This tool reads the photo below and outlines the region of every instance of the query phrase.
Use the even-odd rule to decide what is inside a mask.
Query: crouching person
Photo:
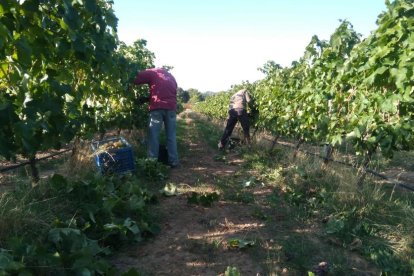
[[[227,144],[235,126],[239,121],[242,127],[244,136],[244,143],[250,145],[249,120],[247,110],[247,106],[251,99],[247,90],[246,89],[242,89],[237,92],[231,96],[229,106],[227,123],[222,136],[218,144],[218,148],[221,150],[224,149]]]

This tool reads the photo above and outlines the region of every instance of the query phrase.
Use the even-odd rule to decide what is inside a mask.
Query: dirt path
[[[145,275],[223,275],[228,266],[237,267],[243,275],[263,275],[263,269],[261,264],[252,259],[249,249],[230,248],[226,242],[231,238],[246,239],[259,236],[263,239],[263,222],[252,216],[251,206],[247,204],[228,201],[221,199],[209,208],[187,203],[187,194],[171,197],[161,197],[155,211],[159,214],[160,234],[144,244],[130,249],[118,256],[114,261],[117,267],[124,271],[134,267]],[[214,157],[219,153],[215,149],[211,149],[202,139],[197,139],[197,133],[190,133],[188,144],[188,151],[181,159],[181,167],[171,171],[169,182],[184,188],[187,192],[194,191],[212,192],[216,190],[213,182],[218,179],[225,179],[236,174],[243,160],[238,159],[237,154],[228,154],[226,163],[214,161]],[[192,124],[191,120],[187,120],[187,124]],[[195,129],[188,127],[189,132]]]
[[[289,205],[284,202],[282,194],[274,186],[257,183],[244,192],[241,183],[250,177],[260,178],[257,172],[247,170],[243,166],[244,162],[237,150],[226,154],[224,162],[218,160],[218,150],[210,146],[192,118],[195,114],[187,113],[181,119],[185,124],[185,150],[181,157],[181,167],[172,170],[168,182],[178,186],[181,195],[168,197],[160,196],[159,204],[153,206],[151,212],[157,216],[157,222],[161,229],[160,233],[150,240],[138,245],[132,245],[115,256],[112,261],[115,266],[122,271],[127,271],[131,268],[135,268],[143,275],[224,275],[229,267],[236,268],[240,275],[306,275],[325,261],[340,258],[345,266],[342,271],[353,271],[352,275],[379,275],[378,269],[355,253],[346,251],[337,243],[328,241],[322,234],[319,223],[299,221],[290,212]],[[192,192],[211,193],[216,191],[220,192],[220,199],[208,207],[188,203],[188,197]]]

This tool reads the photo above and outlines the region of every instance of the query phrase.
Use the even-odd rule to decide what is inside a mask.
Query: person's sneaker
[[[224,147],[221,141],[219,141],[218,145],[218,149],[221,150],[225,149],[224,148]]]

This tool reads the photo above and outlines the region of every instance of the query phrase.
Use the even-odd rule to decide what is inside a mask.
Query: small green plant
[[[234,267],[228,266],[226,269],[225,273],[223,274],[226,276],[239,276],[241,275],[238,269],[236,268],[238,267]]]
[[[267,215],[261,210],[257,208],[256,207],[252,213],[252,216],[261,220],[267,220],[269,218],[268,215]]]
[[[237,248],[238,249],[243,249],[255,245],[255,241],[251,240],[245,240],[237,238],[232,238],[227,241],[229,247],[233,249]]]
[[[146,158],[142,159],[138,159],[138,169],[141,174],[149,180],[154,181],[160,181],[164,180],[168,178],[168,167],[165,165],[159,162],[155,159],[149,158]]]
[[[255,176],[250,176],[250,177],[242,181],[242,186],[243,188],[247,188],[254,187],[258,185],[264,186],[264,183],[260,182]]]
[[[201,205],[205,207],[211,207],[213,203],[214,202],[219,200],[220,196],[217,192],[209,193],[204,193],[200,194],[196,192],[192,192],[190,196],[187,198],[187,202],[190,204],[194,204]]]
[[[216,155],[212,158],[216,161],[221,162],[225,162],[227,159],[225,155],[226,154],[218,154]]]
[[[167,183],[164,187],[164,188],[159,191],[159,192],[165,196],[175,196],[181,194],[178,191],[177,186],[172,183]]]
[[[0,211],[0,225],[8,226],[8,231],[3,231],[0,226],[0,275],[57,275],[63,273],[93,275],[91,274],[115,275],[116,271],[105,258],[111,251],[128,242],[140,241],[145,237],[156,232],[158,228],[152,223],[145,205],[152,200],[152,195],[142,188],[138,178],[133,175],[127,175],[120,177],[105,177],[93,175],[78,181],[71,181],[60,175],[55,175],[49,179],[41,182],[34,188],[28,187],[0,196],[0,207],[8,212]],[[9,226],[19,226],[13,228]]]
[[[254,195],[249,191],[235,191],[233,192],[229,192],[231,193],[227,195],[226,198],[233,201],[243,203],[250,203],[254,202]]]

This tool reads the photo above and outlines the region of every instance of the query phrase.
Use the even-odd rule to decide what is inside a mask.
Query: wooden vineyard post
[[[72,149],[71,157],[73,158],[74,157],[78,154],[80,145],[80,137],[78,136],[76,136],[74,140],[73,146]]]
[[[331,145],[327,144],[325,144],[323,148],[323,160],[325,161],[323,161],[325,165],[328,164],[329,161],[332,160],[332,156],[334,151],[334,149]]]
[[[299,139],[298,143],[295,148],[294,154],[294,158],[296,158],[300,147],[301,145],[302,143],[303,145],[304,139]]]
[[[278,135],[276,136],[275,136],[272,142],[271,150],[269,151],[273,151],[274,147],[276,144],[280,136]]]
[[[73,171],[78,163],[78,159],[81,145],[81,140],[79,136],[76,136],[73,143],[73,147],[72,147],[70,160],[69,165],[70,170]]]
[[[105,136],[106,132],[107,131],[104,131],[100,132],[99,136],[99,140],[103,140]]]
[[[34,155],[29,158],[29,163],[31,171],[32,185],[33,186],[38,183],[40,179],[39,172],[36,166],[36,159],[35,155]]]
[[[363,162],[358,171],[358,175],[359,175],[357,183],[358,186],[362,186],[363,183],[365,179],[367,172],[367,168],[371,160],[372,156],[375,151],[375,148],[374,150],[370,150],[365,157]]]

